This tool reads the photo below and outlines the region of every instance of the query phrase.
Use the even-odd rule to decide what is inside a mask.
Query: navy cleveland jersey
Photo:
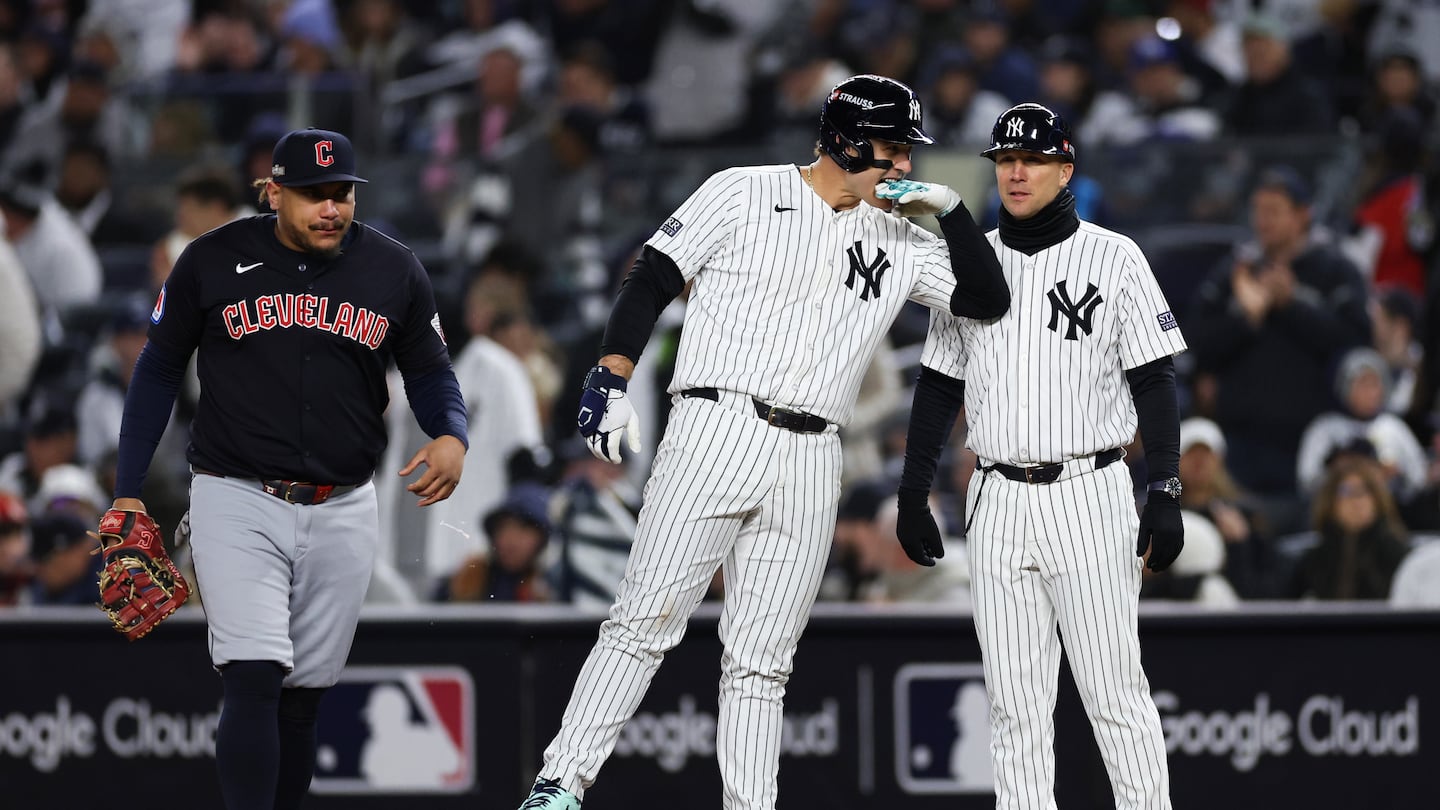
[[[197,348],[201,396],[192,427],[189,461],[197,468],[239,477],[282,478],[334,484],[362,483],[373,471],[387,441],[383,413],[389,400],[385,374],[391,356],[408,378],[429,373],[449,364],[429,279],[419,260],[404,245],[355,221],[339,256],[332,260],[290,250],[277,240],[273,214],[237,220],[195,239],[180,256],[156,303],[148,338],[165,355],[186,359]]]

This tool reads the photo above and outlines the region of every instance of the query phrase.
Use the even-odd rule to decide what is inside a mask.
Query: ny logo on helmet
[[[1019,117],[1013,117],[1007,123],[1007,137],[1023,137],[1024,127],[1024,121]]]
[[[909,115],[911,120],[917,122],[921,121],[921,110],[918,98],[912,98],[909,103]]]

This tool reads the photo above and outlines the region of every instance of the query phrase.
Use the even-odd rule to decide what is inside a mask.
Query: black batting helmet
[[[914,91],[903,83],[882,76],[865,74],[851,77],[841,82],[832,89],[822,107],[819,125],[820,148],[847,172],[856,173],[873,167],[887,169],[893,165],[892,161],[875,159],[870,139],[909,144],[933,144],[933,139],[921,129],[922,117],[920,102]]]
[[[996,153],[1009,150],[1017,150],[1061,157],[1068,162],[1075,162],[1075,150],[1069,126],[1062,116],[1046,107],[1036,103],[1021,103],[1010,108],[998,117],[993,127],[989,147],[979,154],[993,160]]]

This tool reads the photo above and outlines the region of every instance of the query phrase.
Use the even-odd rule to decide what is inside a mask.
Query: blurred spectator
[[[897,412],[908,402],[902,395],[902,381],[898,370],[893,344],[887,335],[881,339],[870,365],[863,376],[851,419],[840,432],[842,443],[842,486],[868,479],[872,480],[882,478],[885,473],[885,460],[882,456],[880,441],[880,427],[896,418]]]
[[[1224,78],[1229,84],[1238,85],[1245,80],[1245,67],[1240,26],[1231,16],[1216,8],[1221,4],[1220,0],[1168,0],[1168,15],[1178,22],[1183,40],[1189,42],[1199,59]]]
[[[1416,544],[1397,567],[1392,583],[1389,601],[1392,606],[1402,608],[1435,610],[1440,607],[1440,542],[1432,538],[1425,542]]]
[[[83,463],[93,465],[116,447],[119,438],[125,397],[137,358],[146,344],[152,306],[147,295],[139,293],[123,297],[116,303],[90,361],[90,378],[81,391],[76,403],[78,420],[77,443],[77,458]]]
[[[1102,90],[1124,88],[1129,70],[1129,53],[1134,42],[1156,32],[1156,20],[1147,4],[1138,0],[1104,0],[1101,17],[1095,22],[1091,36],[1096,56],[1093,68],[1097,88]]]
[[[37,162],[44,166],[44,176],[51,179],[57,175],[64,149],[71,141],[84,140],[102,144],[111,157],[128,159],[141,155],[148,140],[146,118],[140,115],[123,95],[112,93],[104,68],[92,62],[77,62],[69,70],[63,83],[55,88],[60,100],[55,106],[32,106],[22,117],[11,147],[5,157],[5,165],[11,169]]]
[[[880,562],[879,574],[862,595],[862,601],[879,602],[942,603],[968,610],[972,604],[971,583],[964,539],[947,536],[944,541],[947,553],[932,566],[920,566],[908,558],[899,542],[896,531],[898,515],[897,499],[891,495],[879,506],[874,540],[881,545],[875,552]],[[936,509],[939,505],[932,496],[931,509]]]
[[[878,523],[880,507],[889,495],[890,487],[878,481],[862,481],[852,485],[844,495],[838,508],[832,548],[820,589],[820,599],[832,601],[863,601],[864,595],[879,575],[882,565],[883,544]]]
[[[1231,92],[1223,107],[1227,133],[1243,136],[1280,136],[1325,135],[1334,132],[1335,117],[1332,103],[1324,89],[1293,66],[1287,30],[1276,18],[1262,14],[1253,14],[1245,22],[1243,28],[1243,47],[1246,64],[1246,80]]]
[[[1295,465],[1301,434],[1331,399],[1331,364],[1345,350],[1369,342],[1370,325],[1366,311],[1367,291],[1358,270],[1331,245],[1314,240],[1311,233],[1311,200],[1308,183],[1293,170],[1281,166],[1262,173],[1251,195],[1251,226],[1257,242],[1242,246],[1233,260],[1219,267],[1199,286],[1186,328],[1199,376],[1193,383],[1199,413],[1213,416],[1229,439],[1229,468],[1247,490],[1270,501],[1271,516],[1278,532],[1290,531],[1297,523]]]
[[[37,302],[43,312],[55,312],[75,305],[91,303],[98,298],[103,284],[103,277],[97,254],[85,234],[34,173],[39,167],[32,165],[22,174],[0,180],[0,217],[3,217],[5,233],[30,279]]]
[[[1377,0],[1378,11],[1369,32],[1370,53],[1381,53],[1391,49],[1404,49],[1418,56],[1425,78],[1432,83],[1440,83],[1440,50],[1433,46],[1440,41],[1440,7],[1433,3],[1410,0]]]
[[[1388,111],[1367,153],[1367,165],[1360,181],[1360,198],[1354,212],[1354,222],[1368,250],[1361,250],[1366,261],[1360,268],[1374,287],[1401,286],[1423,300],[1426,284],[1424,255],[1435,235],[1435,227],[1424,204],[1421,167],[1424,156],[1423,134],[1419,116],[1413,109],[1401,107]]]
[[[1394,574],[1408,550],[1408,535],[1377,465],[1362,459],[1344,459],[1327,474],[1317,496],[1313,512],[1314,543],[1299,560],[1291,589],[1291,596],[1331,600],[1366,599],[1387,599]]]
[[[247,205],[229,170],[222,166],[201,166],[191,167],[182,175],[176,187],[172,229],[153,246],[151,262],[151,291],[157,291],[163,285],[180,254],[191,241],[207,232],[238,218],[253,213],[253,209]]]
[[[1366,440],[1373,446],[1384,477],[1397,501],[1406,502],[1426,484],[1428,462],[1425,452],[1405,422],[1397,415],[1384,409],[1389,396],[1388,367],[1379,353],[1368,347],[1358,347],[1344,354],[1335,376],[1335,387],[1340,409],[1319,415],[1308,427],[1302,437],[1297,458],[1297,480],[1303,494],[1314,494],[1323,479],[1326,466],[1333,452],[1360,439]]]
[[[35,574],[34,564],[30,554],[29,520],[25,507],[20,497],[10,491],[0,490],[0,607],[11,606],[27,602],[29,585]]]
[[[1185,543],[1180,555],[1169,568],[1159,573],[1144,571],[1140,598],[1145,599],[1158,599],[1186,602],[1209,608],[1232,608],[1239,604],[1240,599],[1235,589],[1225,577],[1227,545],[1218,528],[1205,516],[1189,510],[1182,510]]]
[[[809,135],[815,128],[815,112],[833,87],[854,73],[847,64],[829,52],[818,42],[807,39],[796,41],[792,31],[782,23],[780,31],[774,34],[775,41],[767,44],[766,63],[775,62],[775,75],[761,77],[760,85],[773,89],[773,110],[776,124],[788,130]]]
[[[623,467],[595,457],[576,434],[560,443],[558,454],[564,467],[563,478],[555,497],[557,555],[549,576],[555,584],[557,599],[590,608],[605,609],[612,603],[626,568],[641,502],[640,491],[628,481]]]
[[[1271,574],[1270,539],[1263,519],[1236,484],[1226,467],[1226,442],[1219,425],[1202,417],[1191,417],[1181,422],[1179,476],[1183,486],[1181,505],[1185,511],[1205,518],[1217,532],[1226,547],[1221,553],[1226,581],[1245,598],[1265,598],[1274,594],[1267,578]]]
[[[29,98],[15,62],[16,57],[14,45],[8,42],[0,41],[0,154],[8,153],[19,127]]]
[[[98,546],[86,533],[95,522],[87,522],[72,514],[54,512],[37,516],[31,523],[33,555],[36,562],[36,573],[31,592],[32,602],[37,605],[93,605],[97,598],[97,579],[103,559],[101,555],[90,553]]]
[[[1361,131],[1368,134],[1383,134],[1387,124],[1391,123],[1391,113],[1397,110],[1408,110],[1414,114],[1417,128],[1428,134],[1436,122],[1437,102],[1434,92],[1427,84],[1420,67],[1419,58],[1413,53],[1400,48],[1382,53],[1375,59],[1371,69],[1372,83],[1359,112]],[[1417,137],[1415,146],[1423,150],[1425,143],[1423,136]]]
[[[1085,40],[1075,37],[1060,35],[1046,41],[1040,51],[1039,101],[1065,118],[1077,132],[1085,131],[1097,94],[1092,67],[1093,51]]]
[[[192,3],[187,0],[89,0],[85,14],[79,21],[77,28],[77,49],[82,57],[101,61],[103,53],[110,55],[103,61],[117,82],[147,82],[162,78],[174,65],[178,55],[180,37],[189,21]]]
[[[40,485],[30,504],[32,513],[42,515],[66,514],[77,519],[87,526],[95,526],[111,501],[100,489],[97,479],[89,468],[73,463],[66,463],[50,467],[42,476]]]
[[[539,29],[543,31],[556,52],[562,56],[570,54],[584,42],[598,42],[603,46],[614,66],[617,82],[630,88],[642,84],[651,74],[659,37],[672,13],[694,13],[682,5],[704,6],[704,2],[660,0],[539,0],[518,4]],[[472,1],[470,5],[503,5],[490,0]]]
[[[30,384],[32,374],[41,355],[42,341],[41,322],[32,283],[8,239],[0,234],[0,357],[4,358],[0,365],[0,422],[7,417],[11,407]]]
[[[98,248],[115,245],[149,245],[161,236],[164,229],[163,222],[155,212],[129,201],[122,203],[116,196],[112,183],[112,167],[109,155],[101,144],[76,139],[66,145],[61,161],[57,188],[55,194],[57,200]]]
[[[421,52],[426,43],[426,33],[409,15],[400,0],[353,0],[345,10],[341,26],[343,34],[339,56],[340,63],[363,78],[371,93],[377,93],[393,79],[415,72],[420,66]]]
[[[0,488],[17,494],[30,503],[32,513],[38,512],[33,503],[46,473],[59,465],[73,464],[76,457],[76,420],[70,405],[62,400],[64,396],[56,392],[37,392],[31,399],[24,422],[23,448],[0,459]]]
[[[981,89],[978,83],[977,65],[961,45],[942,48],[927,64],[919,87],[926,102],[924,109],[926,130],[941,147],[979,147],[988,145],[991,131],[997,119],[1012,103],[1003,96],[990,90]],[[810,107],[812,111],[820,102],[815,100]]]
[[[541,602],[550,600],[550,588],[544,577],[541,561],[550,535],[549,490],[537,484],[523,483],[511,489],[500,504],[486,514],[482,523],[488,543],[487,552],[467,558],[436,594],[438,601],[460,602],[465,601]]]
[[[1372,298],[1370,310],[1372,323],[1372,345],[1385,361],[1387,382],[1391,393],[1385,409],[1397,414],[1409,415],[1413,405],[1417,378],[1422,359],[1422,350],[1418,340],[1420,332],[1420,301],[1404,288],[1392,288],[1381,291]]]
[[[1135,41],[1130,50],[1128,84],[1125,90],[1108,91],[1100,94],[1080,136],[1084,143],[1094,146],[1107,144],[1126,145],[1159,141],[1206,141],[1216,137],[1222,127],[1217,113],[1202,101],[1200,83],[1183,70],[1177,45],[1153,35]]]
[[[1299,0],[1316,15],[1313,26],[1291,25],[1289,29],[1294,61],[1299,71],[1317,82],[1325,91],[1339,120],[1347,123],[1353,121],[1368,92],[1369,79],[1374,55],[1367,42],[1370,25],[1375,13],[1374,3],[1369,0],[1327,0],[1318,3],[1313,0]]]
[[[968,52],[981,89],[990,91],[1007,100],[1007,105],[1033,98],[1039,90],[1038,68],[1034,58],[1026,51],[1011,44],[1011,32],[1009,17],[1000,5],[988,2],[981,2],[973,5],[963,30],[962,41]]]
[[[63,85],[62,78],[70,60],[70,42],[62,27],[35,20],[28,23],[22,31],[16,44],[16,63],[25,86],[24,92],[32,107],[55,108],[61,95],[56,89]]]
[[[603,152],[635,152],[650,144],[649,110],[641,96],[617,84],[610,58],[606,50],[597,42],[586,41],[578,44],[562,61],[559,72],[555,100],[561,110],[573,107],[592,109],[600,118],[597,140],[599,150]],[[804,103],[812,115],[828,89],[828,85],[818,98],[805,98]]]

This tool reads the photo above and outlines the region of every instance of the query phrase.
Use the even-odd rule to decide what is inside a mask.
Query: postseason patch
[[[683,227],[683,223],[676,218],[672,216],[665,221],[661,226],[661,230],[670,237],[674,237]]]
[[[1178,323],[1176,318],[1171,311],[1168,310],[1156,316],[1162,331],[1169,331],[1178,328]]]
[[[441,323],[439,314],[437,313],[431,318],[430,325],[440,338],[442,342],[442,344],[447,343]]]

